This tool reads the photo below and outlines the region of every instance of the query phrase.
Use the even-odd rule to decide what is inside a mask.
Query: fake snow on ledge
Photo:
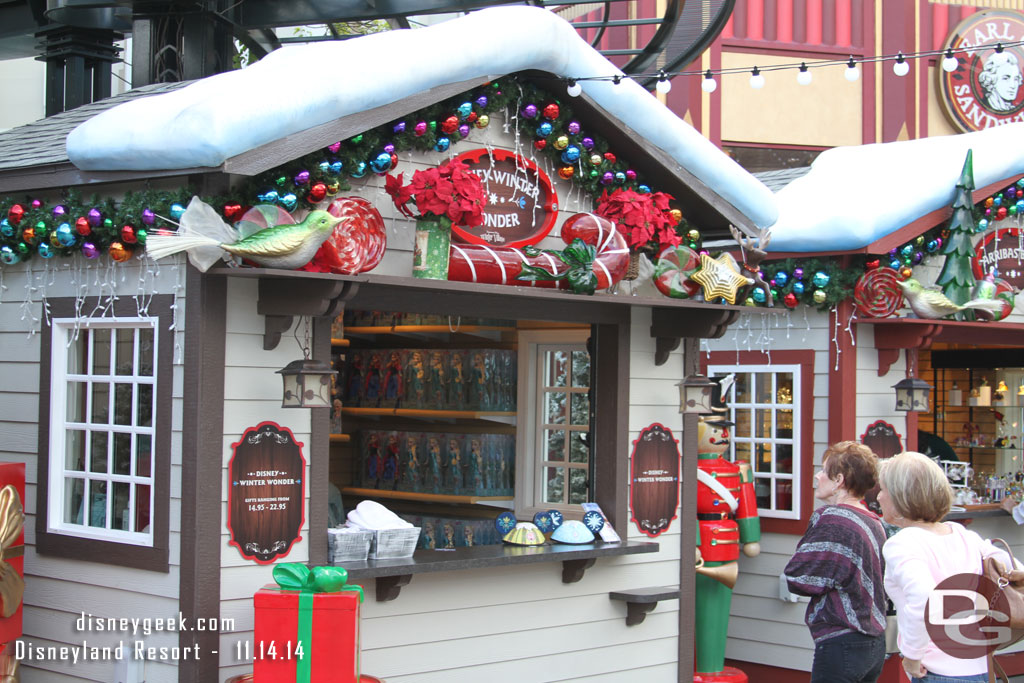
[[[565,78],[623,75],[621,71],[584,41],[569,23],[542,7],[515,6],[490,8],[426,28],[389,31],[344,41],[314,43],[277,49],[249,68],[211,76],[174,92],[129,101],[100,114],[77,127],[67,138],[68,158],[82,170],[159,170],[219,166],[227,159],[299,131],[394,102],[441,85],[482,77],[495,77],[527,70],[540,70]],[[761,227],[770,226],[777,218],[776,197],[762,184],[633,80],[625,77],[618,85],[608,81],[581,81],[582,90],[602,108],[662,150]]]
[[[861,248],[938,209],[951,205],[967,152],[972,149],[975,187],[979,188],[1007,178],[1009,183],[1024,174],[1024,123],[1012,123],[977,132],[905,141],[836,148],[823,152],[812,165],[810,171],[777,192],[779,218],[773,228],[769,252],[811,252],[851,250]]]

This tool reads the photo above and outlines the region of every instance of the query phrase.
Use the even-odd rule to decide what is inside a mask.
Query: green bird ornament
[[[954,303],[940,291],[927,289],[919,282],[911,277],[898,283],[910,308],[919,318],[934,319],[942,318],[966,309],[978,309],[988,312],[996,313],[1001,309],[1002,303],[992,299],[973,299],[961,305]]]
[[[194,196],[181,218],[179,232],[168,235],[151,235],[147,240],[146,251],[155,260],[183,251],[187,252],[190,262],[200,271],[205,272],[220,259],[229,260],[231,255],[242,257],[265,267],[287,269],[296,269],[308,263],[342,220],[322,210],[311,211],[301,223],[276,225],[245,236],[224,222],[214,209]]]

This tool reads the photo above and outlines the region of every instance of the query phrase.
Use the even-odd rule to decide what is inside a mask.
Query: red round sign
[[[989,230],[975,248],[975,255],[972,261],[973,270],[975,278],[980,280],[994,268],[998,277],[1003,279],[1018,290],[1024,290],[1024,230],[1017,227],[998,227]]]
[[[1024,38],[1024,15],[1013,11],[991,10],[973,14],[959,24],[946,40],[943,50],[950,48],[954,51],[959,63],[956,70],[948,72],[941,68],[937,69],[942,105],[950,119],[964,132],[976,131],[1011,122],[1024,121],[1024,51],[1021,46],[1005,47]]]
[[[481,177],[488,200],[483,210],[484,224],[473,228],[452,225],[453,239],[486,246],[515,247],[535,244],[545,237],[554,225],[558,209],[558,197],[548,176],[531,161],[506,150],[475,149],[458,155],[455,160],[464,162]]]

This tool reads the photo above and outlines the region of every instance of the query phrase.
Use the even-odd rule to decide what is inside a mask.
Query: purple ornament
[[[923,258],[923,254],[919,251],[918,251],[914,253],[913,258],[913,263],[915,264],[919,264]]]
[[[585,137],[581,140],[581,144],[585,150],[589,150],[593,149],[594,145],[593,139],[589,137]]]
[[[601,179],[601,183],[605,185],[612,184],[610,183],[614,182],[615,177],[612,172],[608,171],[603,174]]]
[[[81,250],[83,254],[86,258],[93,259],[99,257],[99,251],[93,243],[89,242],[84,242],[82,245]]]
[[[488,103],[488,99],[486,95],[481,95],[475,99],[475,103],[481,108],[486,108]]]
[[[59,219],[66,215],[67,211],[63,205],[58,205],[53,208],[52,212],[54,219]]]
[[[637,176],[636,172],[631,169],[627,169],[626,174],[626,179],[631,182],[636,180]]]
[[[568,134],[575,135],[579,133],[581,129],[579,123],[575,121],[571,121],[567,127]]]
[[[427,123],[423,121],[419,121],[421,122],[416,123],[414,128],[414,132],[416,136],[421,136],[425,134],[427,130]]]
[[[310,179],[310,174],[308,170],[303,170],[295,175],[294,180],[294,184],[299,187],[308,183]]]
[[[898,258],[898,251],[895,247],[894,249],[891,249],[889,253],[890,259],[894,259]]]
[[[538,113],[538,109],[535,105],[531,103],[524,106],[521,113],[524,117],[528,119],[532,119],[536,117]]]
[[[402,121],[397,123],[393,126],[393,132],[396,134],[400,134],[405,132],[406,128],[406,122]]]
[[[795,267],[792,274],[795,280],[802,280],[804,275],[804,270],[800,267]]]
[[[466,124],[463,124],[458,127],[458,131],[461,137],[466,138],[469,134],[470,130],[470,126]]]
[[[769,281],[769,285],[772,287],[778,286],[777,285],[776,281],[774,278]]]
[[[89,224],[93,227],[97,227],[101,224],[102,220],[102,214],[98,208],[92,208],[88,213],[87,217]]]
[[[145,208],[142,213],[142,221],[147,225],[154,225],[156,216],[149,208]]]
[[[391,154],[395,152],[395,147],[393,143],[388,143],[383,148],[386,153]]]
[[[42,204],[41,200],[37,199],[32,199],[31,204],[33,209],[37,209],[41,207],[43,205]]]

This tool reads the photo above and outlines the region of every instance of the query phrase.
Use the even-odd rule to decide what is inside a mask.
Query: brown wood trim
[[[678,683],[690,683],[694,669],[695,601],[695,577],[694,564],[688,561],[697,546],[696,539],[696,500],[697,496],[696,473],[698,468],[697,447],[697,415],[682,414],[683,429],[681,437],[682,454],[681,477],[680,537],[678,639],[677,655],[678,663]],[[683,339],[683,364],[681,378],[698,372],[700,354],[698,338],[688,337]]]
[[[851,319],[854,311],[853,301],[848,299],[839,304],[829,315],[829,351],[828,384],[829,388],[828,415],[828,442],[833,443],[844,440],[856,440],[856,404],[857,388],[856,373],[857,367],[856,360],[857,350],[846,327]]]
[[[624,454],[628,453],[629,337],[629,319],[617,324],[601,324],[592,326],[593,384],[591,394],[595,403],[591,413],[596,416],[592,424],[594,464],[593,496],[621,538],[627,538],[629,514],[627,497],[628,475],[628,459]]]
[[[199,173],[216,173],[219,169],[213,168],[195,168],[171,170],[127,171],[83,171],[69,162],[0,171],[0,192],[4,193],[28,190],[63,189],[69,186],[90,185],[136,181],[144,181],[154,178],[184,176]]]
[[[328,563],[327,531],[328,525],[330,458],[330,409],[311,409],[311,443],[308,450],[309,456],[309,509],[306,517],[309,522],[308,537],[309,561],[310,565],[324,565]],[[312,357],[329,363],[332,349],[331,338],[331,330],[332,318],[316,317],[313,322]]]
[[[181,614],[192,624],[199,618],[220,618],[221,556],[221,508],[224,425],[223,421],[227,280],[206,276],[187,266],[185,315],[188,340],[184,347],[183,423],[182,429],[181,540],[179,603]],[[178,680],[184,682],[218,680],[219,657],[206,657],[182,660],[178,666]],[[218,632],[184,630],[178,635],[181,648],[197,647],[205,653],[220,649]]]
[[[158,318],[160,337],[156,367],[158,388],[154,446],[155,501],[151,521],[154,533],[154,547],[144,547],[108,541],[101,541],[48,531],[49,447],[51,366],[49,362],[52,349],[52,329],[48,324],[42,327],[40,343],[39,432],[36,521],[36,550],[40,554],[162,572],[169,572],[169,530],[171,454],[173,361],[173,334],[167,332],[173,321],[173,295],[154,295],[148,304],[148,314]],[[90,311],[97,307],[100,299],[89,297],[80,310],[74,297],[46,298],[51,317],[75,317],[79,310]],[[112,309],[113,316],[125,317],[140,315],[135,297],[123,296],[113,302]]]

